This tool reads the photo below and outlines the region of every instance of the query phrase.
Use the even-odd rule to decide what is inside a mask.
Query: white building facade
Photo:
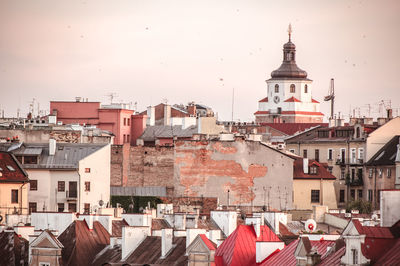
[[[104,206],[109,202],[110,196],[110,144],[90,144],[60,143],[56,144],[54,140],[50,140],[50,144],[23,144],[18,148],[12,151],[20,161],[30,177],[31,182],[28,192],[29,212],[43,211],[94,213],[100,206],[100,200]]]
[[[296,47],[291,41],[291,29],[289,26],[289,41],[283,47],[283,61],[281,66],[276,70],[271,73],[271,78],[267,80],[267,97],[259,101],[258,111],[255,114],[256,122],[261,123],[322,123],[323,115],[320,111],[320,103],[316,100],[312,98],[312,80],[307,78],[307,72],[301,69],[297,66],[295,58],[296,54]]]

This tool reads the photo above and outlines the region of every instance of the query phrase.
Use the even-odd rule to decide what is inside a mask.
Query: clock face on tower
[[[279,96],[275,95],[277,96],[274,96],[273,100],[276,104],[279,103],[280,99]]]

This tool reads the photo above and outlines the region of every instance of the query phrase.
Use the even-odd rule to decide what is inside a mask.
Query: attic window
[[[11,171],[15,171],[15,170],[12,166],[8,165],[7,166],[8,170]]]
[[[312,174],[316,175],[317,173],[317,167],[315,166],[311,166],[310,169],[310,174]]]

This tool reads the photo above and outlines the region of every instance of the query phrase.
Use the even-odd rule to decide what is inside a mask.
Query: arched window
[[[290,93],[295,93],[295,86],[296,85],[292,84],[290,86]]]
[[[275,93],[279,93],[279,86],[277,83],[275,86]]]
[[[308,93],[308,86],[307,83],[304,87],[304,93]]]
[[[357,127],[356,130],[356,138],[360,138],[360,127]]]

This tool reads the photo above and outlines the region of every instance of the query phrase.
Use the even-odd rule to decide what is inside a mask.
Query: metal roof
[[[172,137],[185,138],[191,137],[194,136],[192,135],[197,133],[197,126],[194,126],[194,125],[184,129],[180,125],[176,125],[174,126],[150,126],[146,128],[140,139],[142,139],[145,141],[153,141],[160,138],[174,138]]]
[[[49,155],[49,145],[46,143],[36,144],[24,143],[20,148],[12,151],[16,155],[27,155],[26,151],[33,152],[34,150],[37,154],[40,150],[42,152],[36,155],[39,155],[39,160],[38,164],[25,164],[22,166],[26,169],[41,169],[45,168],[52,169],[77,169],[78,167],[79,161],[83,159],[93,153],[108,145],[103,143],[103,144],[61,143],[56,143],[56,148],[55,155]],[[27,154],[32,155],[31,152]]]
[[[153,196],[166,197],[167,195],[166,191],[166,187],[157,187],[155,186],[151,187],[110,187],[111,195],[118,196]]]

